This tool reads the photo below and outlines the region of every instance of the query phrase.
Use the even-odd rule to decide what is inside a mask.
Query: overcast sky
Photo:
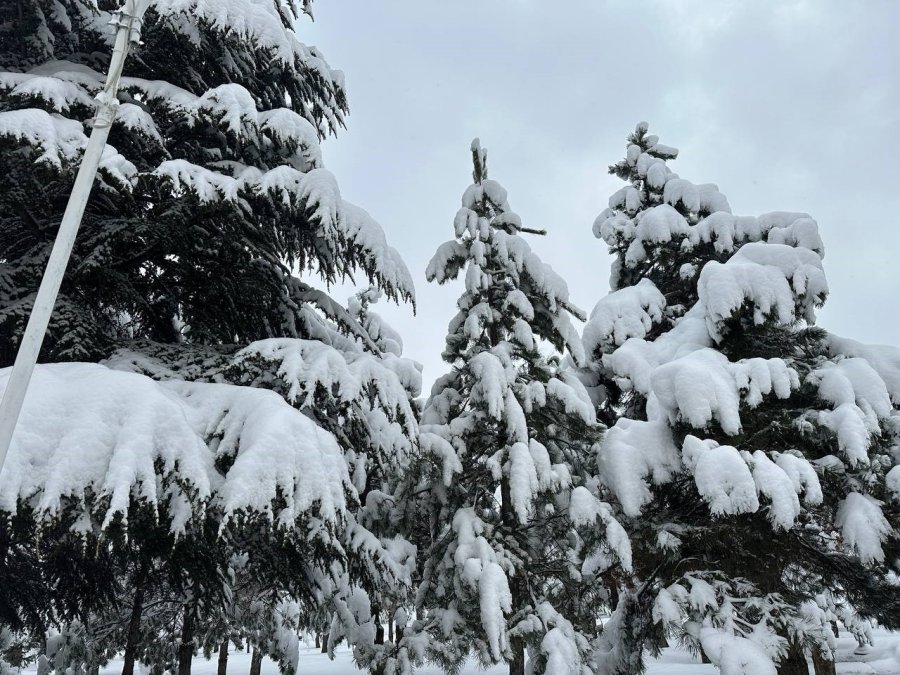
[[[407,309],[379,307],[404,337],[407,355],[425,364],[425,387],[445,369],[439,355],[461,286],[439,287],[424,280],[425,266],[438,245],[452,236],[452,220],[471,175],[469,143],[477,135],[488,150],[489,174],[508,189],[510,204],[527,225],[549,229],[548,237],[530,239],[533,249],[567,279],[574,302],[588,311],[608,290],[609,261],[605,244],[591,235],[591,223],[620,184],[605,168],[625,155],[625,138],[639,120],[647,120],[662,142],[682,151],[670,166],[685,179],[718,184],[736,214],[753,215],[776,210],[808,211],[818,222],[826,247],[825,266],[832,292],[818,323],[836,333],[869,342],[900,344],[900,33],[900,0],[603,1],[599,0],[317,0],[315,25],[304,24],[304,40],[321,48],[332,66],[345,71],[351,109],[346,132],[324,144],[325,165],[336,174],[344,197],[370,211],[407,262],[417,285],[418,316]]]

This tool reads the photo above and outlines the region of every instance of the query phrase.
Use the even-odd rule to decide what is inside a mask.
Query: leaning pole
[[[139,42],[141,22],[150,0],[126,0],[111,23],[116,26],[116,37],[105,86],[97,96],[97,110],[90,136],[30,315],[0,405],[0,472],[3,467],[22,406],[58,294],[82,218],[117,109],[117,92],[126,57],[131,46]]]

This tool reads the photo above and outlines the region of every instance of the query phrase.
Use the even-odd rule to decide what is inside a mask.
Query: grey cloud
[[[509,190],[510,202],[528,224],[549,227],[550,235],[532,246],[568,280],[575,302],[588,309],[607,291],[609,261],[604,245],[591,236],[590,225],[618,183],[605,170],[624,153],[624,137],[638,120],[646,118],[663,142],[682,149],[673,170],[697,182],[716,181],[738,213],[753,214],[774,210],[805,210],[818,219],[827,248],[826,269],[833,292],[819,322],[835,332],[873,342],[900,343],[900,321],[893,309],[900,286],[900,192],[896,142],[900,104],[900,49],[892,32],[900,22],[900,4],[892,0],[760,2],[674,0],[665,2],[461,0],[449,3],[420,0],[318,0],[315,25],[303,28],[309,40],[322,48],[332,65],[346,70],[351,106],[348,131],[324,145],[326,163],[337,175],[345,196],[369,210],[385,227],[390,241],[402,252],[416,279],[420,310],[415,321],[407,308],[382,309],[407,339],[407,354],[426,363],[426,383],[443,371],[439,356],[458,290],[426,284],[423,269],[437,245],[452,235],[451,221],[470,176],[468,143],[477,134],[489,150],[490,173]]]

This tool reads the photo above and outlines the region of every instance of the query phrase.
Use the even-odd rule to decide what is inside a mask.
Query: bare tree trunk
[[[194,608],[193,603],[184,607],[184,616],[182,625],[181,640],[178,651],[178,662],[177,675],[190,675],[192,661],[194,654]]]
[[[394,643],[394,623],[393,618],[395,613],[396,607],[392,604],[388,609],[387,622],[388,636],[388,640],[390,643]]]
[[[790,640],[786,657],[778,664],[777,675],[809,675],[809,667],[802,646],[794,640]]]
[[[142,614],[150,564],[144,559],[140,564],[132,581],[135,589],[131,613],[129,620],[126,642],[123,658],[123,664],[122,675],[133,675],[140,633],[140,623]]]
[[[509,675],[525,675],[525,653],[524,644],[521,638],[513,638],[510,643],[513,654],[512,658],[509,663]]]
[[[381,609],[378,605],[374,605],[372,613],[375,623],[376,634],[375,635],[374,644],[379,645],[384,644],[385,633],[384,626],[381,621]]]
[[[372,615],[374,619],[376,632],[374,642],[375,645],[384,645],[385,633],[384,626],[381,621],[382,617],[381,607],[377,604],[373,604],[372,611]],[[383,675],[384,671],[384,666],[381,662],[380,663],[370,666],[370,671],[371,675]]]
[[[328,653],[328,634],[323,632],[321,642],[321,653]]]
[[[812,658],[815,675],[836,675],[836,665],[832,654],[828,654],[820,649],[816,648],[813,649]]]
[[[260,675],[261,671],[261,667],[263,658],[263,653],[258,647],[254,649],[251,661],[250,675]]]
[[[226,637],[222,642],[219,649],[217,668],[217,675],[227,675],[228,651],[230,641]]]

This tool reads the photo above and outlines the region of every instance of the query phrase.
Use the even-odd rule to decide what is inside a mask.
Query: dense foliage
[[[39,366],[21,425],[47,418],[29,438],[18,434],[4,471],[0,565],[4,581],[26,573],[27,589],[2,583],[3,624],[30,637],[51,668],[93,668],[124,647],[127,671],[136,658],[156,669],[189,671],[191,656],[232,640],[272,656],[287,673],[295,669],[299,630],[323,632],[329,645],[346,638],[364,663],[378,655],[380,618],[409,589],[414,552],[394,527],[392,492],[415,443],[420,370],[402,356],[402,342],[370,307],[377,299],[413,300],[410,274],[369,214],[342,199],[335,179],[323,166],[318,141],[342,126],[347,107],[341,75],[296,34],[309,2],[152,2],[122,78],[116,119],[42,352],[43,362],[103,361],[104,365]],[[89,122],[111,53],[113,2],[3,2],[0,29],[0,360],[11,363],[89,133]],[[321,289],[355,274],[373,285],[343,305]],[[84,572],[71,578],[58,564],[68,556]],[[59,634],[44,645],[47,630]]]

